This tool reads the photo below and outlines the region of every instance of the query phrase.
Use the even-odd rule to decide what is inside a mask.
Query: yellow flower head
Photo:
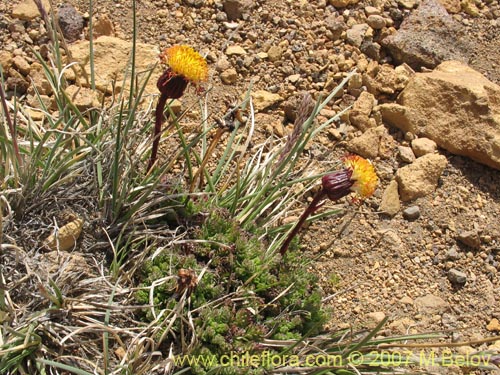
[[[362,198],[370,197],[374,192],[378,183],[378,179],[373,166],[369,161],[357,155],[349,155],[344,158],[344,166],[352,171],[351,179],[355,183],[350,187],[351,191],[355,192]]]
[[[208,68],[205,59],[191,47],[184,45],[175,45],[163,51],[160,55],[161,61],[169,66],[174,75],[178,75],[183,77],[188,81],[195,84],[206,80],[208,75]]]

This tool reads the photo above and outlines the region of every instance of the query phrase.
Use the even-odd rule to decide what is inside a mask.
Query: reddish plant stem
[[[295,225],[293,229],[289,234],[285,241],[282,245],[280,249],[280,255],[284,256],[288,249],[291,242],[300,230],[307,218],[317,210],[321,206],[320,201],[324,198],[326,194],[323,188],[317,192],[312,201],[300,217],[298,221]]]
[[[183,94],[189,82],[182,76],[174,74],[169,67],[160,77],[157,82],[157,87],[160,92],[160,96],[156,107],[155,118],[154,136],[151,155],[146,172],[149,172],[156,162],[159,144],[161,136],[161,126],[163,122],[163,114],[167,99],[179,99]]]
[[[156,107],[155,116],[155,122],[153,143],[152,147],[151,154],[147,169],[147,172],[149,172],[156,162],[159,144],[161,136],[161,128],[163,120],[163,114],[167,99],[168,99],[167,95],[161,94]]]

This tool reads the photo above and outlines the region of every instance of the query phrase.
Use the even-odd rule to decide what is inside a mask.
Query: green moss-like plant
[[[174,274],[181,268],[194,269],[198,275],[211,259],[207,271],[199,281],[190,298],[190,307],[198,312],[193,316],[198,343],[191,355],[203,355],[217,358],[228,353],[243,353],[256,354],[265,349],[261,344],[264,339],[299,339],[307,335],[315,335],[320,331],[325,320],[325,314],[321,306],[321,293],[314,273],[308,272],[300,253],[290,252],[284,259],[277,255],[269,255],[266,251],[266,243],[259,239],[258,229],[253,232],[241,229],[225,209],[217,209],[212,211],[201,225],[192,229],[191,235],[194,239],[207,241],[190,248],[189,254],[184,254],[180,247],[172,250],[171,254],[164,253],[147,263],[142,272],[142,284],[146,286],[151,285],[157,279]],[[173,296],[175,285],[167,284],[154,290],[154,301],[158,311],[167,306],[166,301],[174,301]],[[138,303],[148,303],[149,294],[142,292],[137,294]],[[191,370],[200,374],[209,369],[206,365],[201,365]],[[146,314],[144,319],[151,319],[150,314]],[[217,304],[210,304],[216,300]]]

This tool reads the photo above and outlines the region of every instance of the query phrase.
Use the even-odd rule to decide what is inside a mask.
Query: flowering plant
[[[166,103],[168,99],[177,99],[182,96],[189,83],[197,86],[202,82],[206,80],[208,76],[208,68],[205,59],[191,47],[184,45],[175,45],[163,51],[160,55],[160,60],[167,65],[166,69],[157,81],[157,87],[160,92],[160,97],[156,106],[154,136],[152,149],[148,167],[148,171],[152,168],[156,161],[163,119],[163,114]]]
[[[368,160],[356,155],[349,155],[344,158],[343,163],[344,167],[342,170],[328,174],[322,177],[322,187],[316,194],[310,204],[302,214],[297,223],[293,228],[280,248],[280,255],[285,255],[292,240],[299,231],[307,218],[323,205],[323,198],[328,197],[331,201],[336,201],[354,191],[358,197],[362,199],[367,198],[373,194],[378,183],[378,179],[373,166]]]

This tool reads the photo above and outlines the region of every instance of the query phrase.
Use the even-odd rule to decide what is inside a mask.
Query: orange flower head
[[[350,189],[362,198],[370,197],[374,192],[378,183],[378,178],[371,162],[357,155],[349,155],[344,158],[344,166],[352,171],[351,180],[354,182]]]
[[[169,66],[172,74],[176,76],[181,76],[188,81],[194,84],[205,81],[208,76],[208,68],[205,59],[197,52],[192,48],[186,45],[175,45],[163,51],[160,55],[161,61]]]

